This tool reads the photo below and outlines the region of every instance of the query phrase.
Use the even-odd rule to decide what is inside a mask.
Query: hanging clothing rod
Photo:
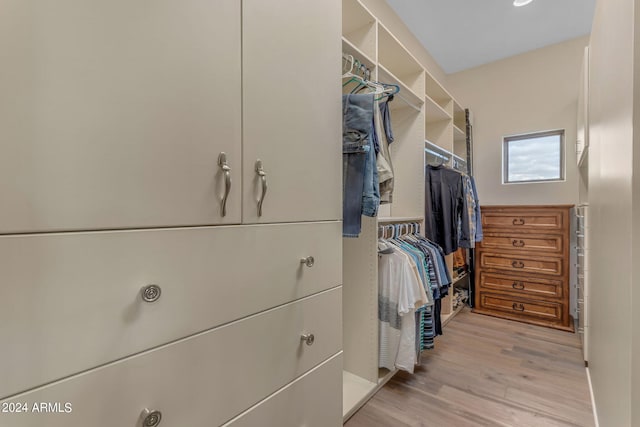
[[[450,158],[445,155],[439,153],[434,151],[427,148],[425,148],[425,152],[426,152],[436,157],[440,158],[444,160],[449,161]]]
[[[424,218],[422,217],[378,217],[378,222],[380,223],[391,224],[396,224],[410,222],[424,222]]]
[[[387,231],[392,231],[390,238],[395,238],[403,235],[420,233],[421,227],[421,222],[413,222],[404,222],[392,224],[380,225],[378,227],[378,237],[387,238]]]
[[[432,152],[433,151],[436,151],[440,153],[444,153],[446,155],[450,156],[454,156],[454,154],[437,145],[426,139],[425,140],[425,145],[427,145],[433,148]]]

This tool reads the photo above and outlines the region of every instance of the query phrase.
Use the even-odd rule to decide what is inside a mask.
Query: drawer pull
[[[221,201],[221,215],[222,217],[226,216],[226,210],[227,200],[230,192],[231,186],[231,169],[227,162],[227,157],[225,152],[220,152],[218,160],[218,164],[222,171],[225,177],[225,191]]]
[[[517,311],[524,311],[525,309],[524,305],[521,303],[513,303],[512,308]]]
[[[516,247],[523,247],[525,246],[525,242],[522,240],[513,240],[512,243],[513,246]]]
[[[313,267],[315,260],[313,256],[309,256],[305,258],[301,258],[300,263],[305,265],[308,267]]]
[[[512,222],[513,225],[516,226],[520,226],[525,225],[525,220],[522,218],[514,218]]]
[[[310,346],[314,344],[315,340],[315,338],[314,334],[308,333],[310,334],[305,334],[301,335],[301,341],[302,341],[306,343],[306,345]]]
[[[512,285],[513,289],[519,290],[523,290],[525,289],[525,285],[521,282],[514,282]]]
[[[157,285],[154,284],[143,287],[141,291],[141,295],[144,302],[151,303],[156,302],[160,298],[161,294],[161,288]]]
[[[142,419],[142,427],[155,427],[159,425],[162,419],[162,415],[160,411],[154,410],[150,410],[146,408],[142,411],[141,417]]]
[[[262,208],[265,197],[268,190],[266,173],[263,168],[263,163],[259,158],[255,164],[255,171],[258,177],[261,182],[261,194],[258,200],[257,209],[257,213],[258,217],[262,217]]]
[[[514,260],[512,263],[512,267],[517,268],[524,268],[525,266],[525,264],[521,261]]]

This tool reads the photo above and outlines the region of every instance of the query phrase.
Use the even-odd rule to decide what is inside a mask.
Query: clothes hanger
[[[395,250],[393,246],[386,240],[386,230],[387,230],[386,226],[379,226],[379,233],[381,230],[382,234],[382,238],[378,238],[378,253],[381,254],[390,254],[395,252]]]
[[[347,61],[347,65],[349,65],[349,68],[346,72],[342,74],[342,78],[346,78],[351,76],[354,74],[352,74],[354,66],[355,59],[354,59],[353,55],[347,54],[348,55],[343,54],[342,56],[343,60]]]
[[[350,70],[342,74],[342,79],[349,78],[349,80],[341,85],[344,87],[353,82],[357,82],[359,86],[362,81],[363,81],[361,77],[354,73],[354,67],[357,73],[363,66],[364,68],[364,64],[361,64],[359,60],[355,59],[352,55],[348,55],[350,62]]]
[[[383,86],[383,90],[382,94],[383,95],[375,99],[377,100],[381,100],[387,97],[391,100],[393,99],[393,95],[394,95],[400,92],[400,88],[398,85],[392,84],[388,84],[380,82],[375,82],[378,84]]]

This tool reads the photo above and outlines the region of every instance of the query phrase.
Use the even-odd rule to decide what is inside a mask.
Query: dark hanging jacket
[[[426,169],[425,202],[425,236],[442,247],[445,254],[449,254],[457,250],[459,241],[458,228],[458,221],[463,207],[464,199],[462,177],[460,173],[443,165],[437,166],[428,165]]]

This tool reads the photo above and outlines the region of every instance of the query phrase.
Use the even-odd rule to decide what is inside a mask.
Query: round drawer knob
[[[161,288],[157,285],[153,284],[144,287],[141,291],[142,300],[148,303],[152,303],[156,301],[160,298],[161,294]]]
[[[302,258],[300,261],[301,264],[305,264],[307,267],[311,267],[314,265],[315,261],[314,257],[313,256],[309,256],[305,258]]]
[[[162,415],[160,411],[154,410],[145,409],[142,411],[141,418],[143,418],[142,425],[144,427],[155,427],[159,425],[162,419]]]
[[[304,334],[302,335],[301,336],[301,341],[303,341],[309,346],[313,345],[315,341],[315,337],[314,334]]]

